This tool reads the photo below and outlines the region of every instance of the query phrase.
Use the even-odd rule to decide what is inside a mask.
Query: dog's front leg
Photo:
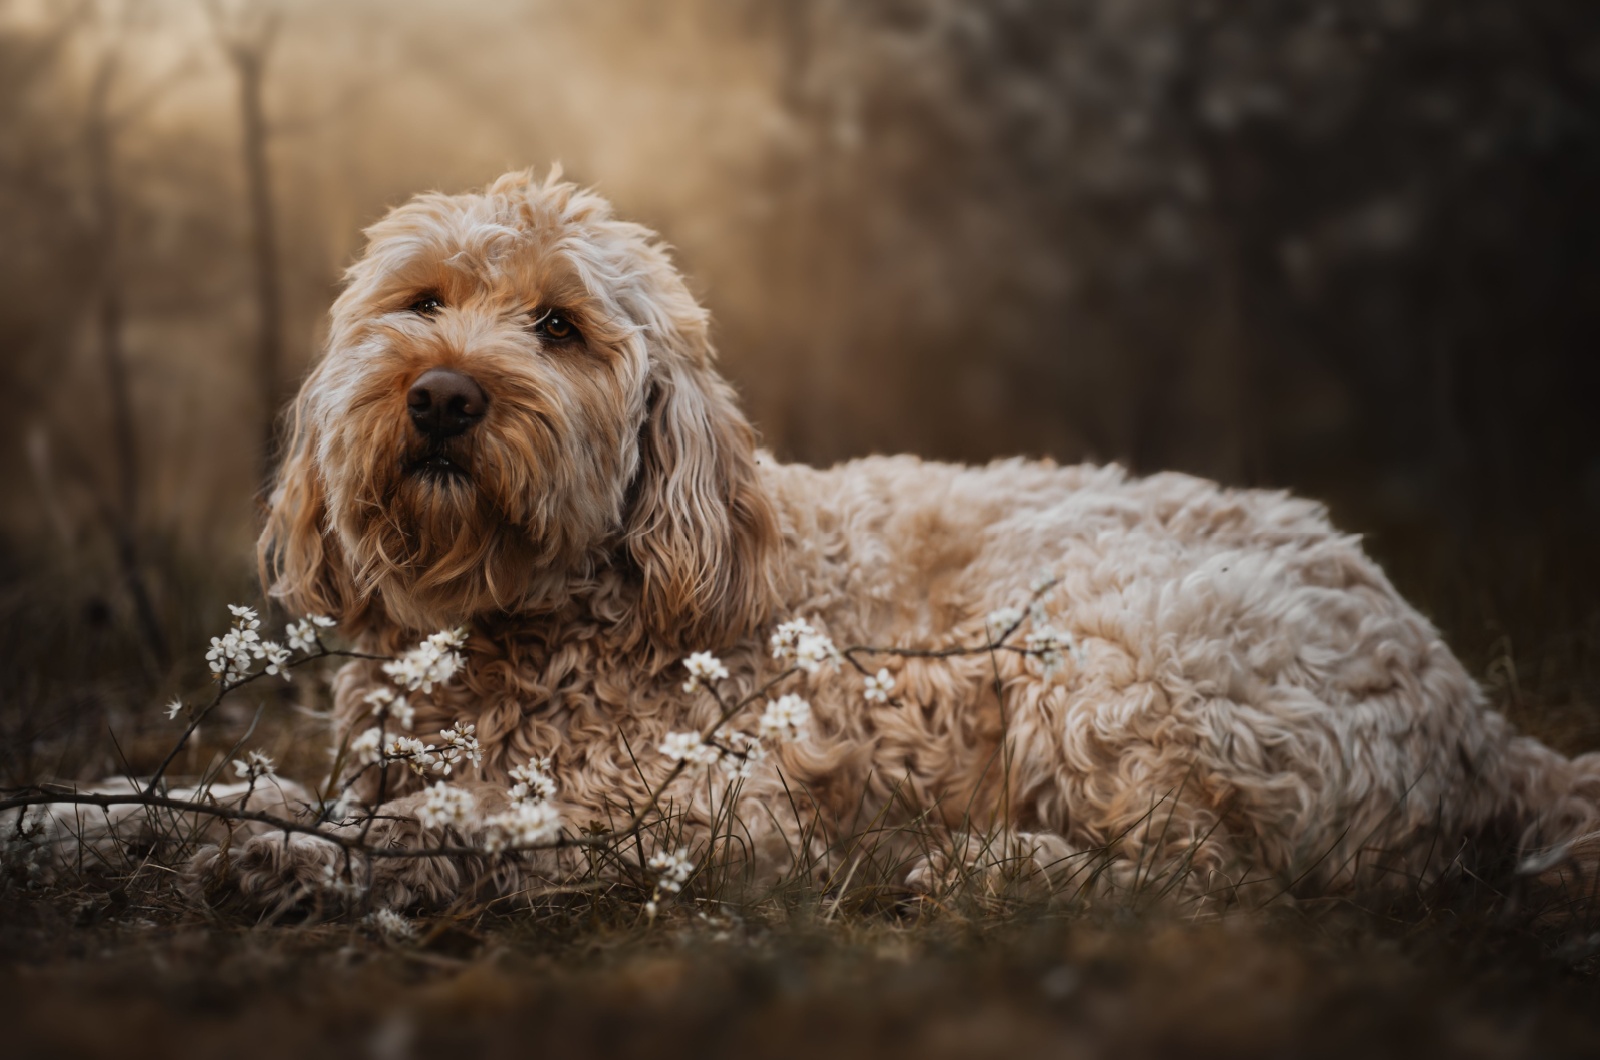
[[[451,822],[429,810],[427,792],[415,793],[311,832],[260,834],[234,846],[214,845],[203,849],[191,860],[187,876],[190,893],[211,898],[236,895],[248,905],[275,914],[298,908],[309,913],[355,911],[364,908],[441,908],[463,898],[485,900],[524,891],[533,881],[555,881],[573,870],[574,855],[564,848],[498,851],[494,832],[485,822],[508,807],[504,789],[484,784],[459,785],[471,797],[472,811]]]

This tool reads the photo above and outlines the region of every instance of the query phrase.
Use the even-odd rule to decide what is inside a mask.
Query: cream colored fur
[[[569,825],[623,820],[672,765],[655,750],[666,732],[706,727],[717,714],[708,694],[683,692],[681,658],[692,649],[718,652],[739,695],[779,672],[766,643],[776,622],[806,617],[838,643],[923,648],[982,643],[989,611],[1026,604],[1041,570],[1061,579],[1042,603],[1081,648],[1052,674],[1012,652],[945,659],[862,657],[896,677],[890,702],[868,702],[860,673],[845,666],[796,680],[815,712],[808,739],[779,748],[746,783],[738,809],[757,879],[783,877],[803,853],[837,861],[854,829],[916,823],[894,840],[910,883],[934,888],[963,862],[1018,849],[1058,876],[1100,858],[1107,887],[1163,877],[1186,896],[1341,891],[1435,877],[1473,835],[1496,832],[1528,852],[1598,827],[1600,756],[1569,760],[1510,730],[1436,633],[1318,505],[1277,492],[1235,490],[1179,474],[1133,478],[1120,469],[1007,460],[976,469],[901,457],[861,459],[822,471],[765,456],[711,361],[706,317],[649,231],[614,219],[604,200],[556,179],[513,172],[479,195],[423,195],[378,222],[335,307],[329,348],[300,393],[261,551],[268,589],[293,612],[333,612],[364,648],[395,653],[440,627],[470,626],[465,674],[420,703],[416,732],[474,722],[487,757],[461,779],[494,801],[515,765],[551,755]],[[406,387],[436,365],[470,373],[489,396],[488,419],[451,445],[471,483],[438,484],[401,472],[419,442],[406,417]],[[380,901],[433,903],[560,878],[579,860],[571,851],[500,863],[485,859],[376,862]],[[262,902],[297,894],[338,851],[313,839],[256,836],[230,857],[202,859]],[[669,792],[694,850],[705,845],[720,786],[695,769]],[[356,662],[338,675],[338,717],[345,733],[370,725],[363,694],[386,681],[374,664]],[[391,769],[386,842],[433,842],[410,817],[418,782]],[[566,311],[583,341],[562,347],[529,331],[532,311]],[[430,317],[406,309],[426,292],[445,305]]]

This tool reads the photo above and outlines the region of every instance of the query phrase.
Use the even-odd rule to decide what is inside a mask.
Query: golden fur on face
[[[559,180],[559,170],[541,183],[525,172],[506,175],[480,195],[418,197],[368,229],[369,246],[335,305],[328,349],[293,407],[287,452],[260,551],[265,580],[292,611],[333,611],[357,627],[378,620],[420,630],[456,625],[484,614],[554,610],[601,569],[623,564],[637,576],[641,606],[665,639],[717,644],[758,621],[770,602],[766,557],[776,535],[771,507],[754,483],[754,435],[710,363],[706,316],[647,229],[612,218],[608,203]],[[413,428],[406,392],[424,372],[451,368],[474,379],[488,398],[485,419],[460,436],[435,445]],[[561,342],[536,331],[537,320],[558,309],[577,331]],[[417,468],[419,460],[439,450],[462,473],[443,477]],[[427,297],[438,304],[426,312],[411,308]]]

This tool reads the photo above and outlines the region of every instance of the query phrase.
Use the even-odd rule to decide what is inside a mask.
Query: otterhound
[[[1600,755],[1569,759],[1510,729],[1432,628],[1317,503],[1170,474],[1134,479],[1120,469],[1017,460],[970,468],[903,457],[859,459],[827,470],[778,463],[764,452],[712,359],[706,316],[650,230],[616,219],[604,199],[570,184],[517,172],[472,195],[424,194],[379,220],[334,307],[327,351],[300,390],[260,552],[268,590],[291,612],[332,614],[365,650],[392,656],[439,629],[465,628],[464,665],[449,681],[409,697],[416,734],[473,724],[483,759],[452,774],[485,816],[507,807],[509,786],[543,769],[568,837],[618,826],[673,775],[659,802],[673,833],[635,845],[642,861],[661,843],[699,857],[716,833],[756,880],[780,878],[802,866],[836,869],[867,850],[912,887],[935,888],[970,867],[1025,863],[1036,878],[1227,898],[1260,888],[1326,893],[1437,876],[1474,835],[1499,835],[1507,852],[1561,851],[1599,824]],[[515,856],[376,860],[368,870],[383,902],[445,902],[468,887],[498,890],[571,873],[583,850],[571,845]],[[339,859],[327,842],[262,834],[220,860],[240,889],[277,901]],[[425,807],[427,778],[392,769],[357,786],[364,800],[385,800],[373,841],[424,846],[439,842],[440,807]],[[367,732],[392,680],[375,662],[355,661],[336,680],[341,746]],[[786,668],[796,671],[708,740],[724,706],[762,689]],[[469,846],[479,825],[462,817],[454,834]]]

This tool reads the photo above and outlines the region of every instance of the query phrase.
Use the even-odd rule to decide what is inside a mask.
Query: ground
[[[890,919],[753,923],[683,911],[647,930],[585,930],[580,918],[475,917],[426,923],[415,943],[389,943],[350,925],[249,928],[226,922],[166,924],[140,919],[104,919],[36,905],[6,910],[0,995],[10,1055],[214,1056],[604,1055],[609,1056],[1107,1056],[1592,1055],[1600,1036],[1592,942],[1556,944],[1509,925],[1460,922],[1450,915],[1405,923],[1356,910],[1282,911],[1201,926],[1139,916]]]

